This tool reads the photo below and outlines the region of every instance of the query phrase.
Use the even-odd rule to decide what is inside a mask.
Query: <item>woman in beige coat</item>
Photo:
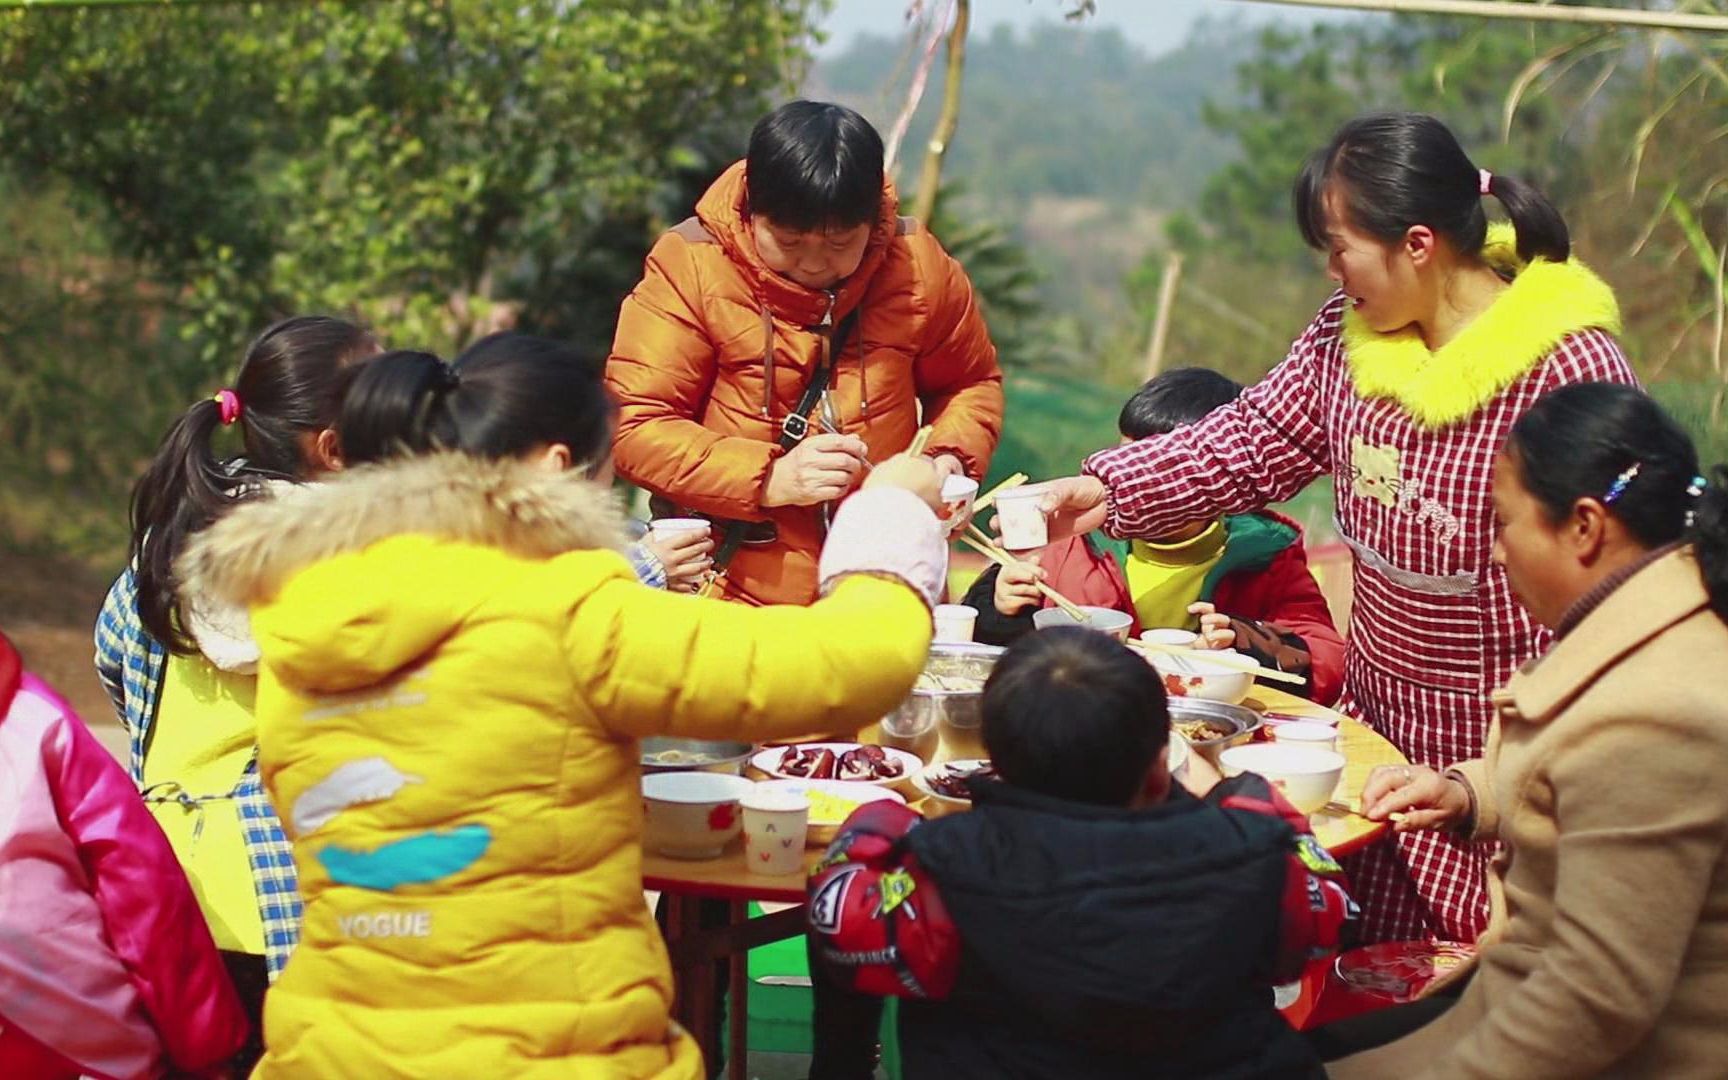
[[[1496,466],[1493,495],[1500,531],[1494,554],[1523,605],[1557,634],[1554,646],[1494,695],[1499,714],[1483,757],[1442,771],[1415,767],[1377,770],[1362,795],[1368,817],[1401,816],[1397,829],[1452,829],[1503,842],[1491,880],[1491,920],[1469,983],[1451,1007],[1412,1034],[1329,1065],[1335,1077],[1720,1077],[1728,1074],[1728,602],[1728,467],[1702,477],[1691,441],[1651,399],[1632,387],[1590,383],[1553,391],[1517,423]],[[1436,1003],[1423,1001],[1410,1009],[1432,1016]]]

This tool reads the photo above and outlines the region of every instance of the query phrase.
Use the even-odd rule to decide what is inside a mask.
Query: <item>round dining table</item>
[[[711,1063],[719,1058],[721,1015],[727,1014],[727,1080],[745,1080],[748,981],[745,956],[749,949],[803,933],[806,876],[823,854],[819,847],[807,850],[804,873],[768,877],[748,870],[740,841],[734,841],[719,858],[700,861],[675,859],[643,850],[643,888],[662,894],[665,937],[675,979],[675,1018],[695,1036]],[[1321,720],[1338,724],[1338,748],[1347,761],[1334,801],[1309,816],[1310,825],[1321,845],[1338,858],[1358,852],[1388,831],[1388,823],[1370,821],[1353,811],[1371,769],[1409,763],[1388,740],[1352,718],[1289,693],[1257,683],[1242,704],[1272,719]],[[733,1004],[727,1013],[720,999],[718,969],[727,970],[726,988]],[[767,905],[768,913],[750,918],[749,903]],[[863,742],[876,742],[875,724],[859,735]],[[946,760],[945,752],[938,751],[935,761]]]

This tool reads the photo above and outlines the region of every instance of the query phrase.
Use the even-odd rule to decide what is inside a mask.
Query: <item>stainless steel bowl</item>
[[[1172,726],[1182,722],[1204,721],[1231,728],[1229,735],[1207,740],[1188,739],[1190,747],[1215,765],[1223,749],[1250,741],[1262,723],[1261,715],[1243,706],[1195,698],[1170,697],[1168,704]]]
[[[932,645],[924,670],[929,675],[964,677],[977,680],[977,689],[913,689],[895,710],[883,719],[883,732],[927,732],[933,728],[939,731],[952,756],[984,757],[981,739],[982,717],[982,687],[1004,650],[1000,647],[972,643],[964,644],[937,643]]]
[[[644,774],[697,771],[740,775],[755,748],[750,743],[731,741],[716,741],[660,737],[640,740],[640,761]],[[686,760],[667,759],[674,754],[685,756]]]

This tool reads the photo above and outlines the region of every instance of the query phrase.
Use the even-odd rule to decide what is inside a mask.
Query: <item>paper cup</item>
[[[962,643],[974,641],[975,625],[980,612],[969,605],[944,604],[934,607],[934,641],[945,643]]]
[[[978,482],[962,475],[951,475],[944,480],[940,495],[943,506],[939,516],[951,534],[962,528],[969,519],[972,507],[978,492]]]
[[[708,534],[711,529],[711,522],[702,518],[659,518],[649,522],[649,532],[655,540],[666,541],[685,534],[696,533]]]
[[[783,876],[801,873],[804,868],[804,850],[808,832],[810,805],[807,798],[782,791],[765,791],[758,788],[745,796],[742,801],[745,857],[748,870],[756,874]]]
[[[1047,523],[1040,504],[1045,493],[1042,487],[1024,486],[1003,491],[996,496],[997,522],[1002,546],[1011,551],[1024,551],[1045,547],[1049,542]]]

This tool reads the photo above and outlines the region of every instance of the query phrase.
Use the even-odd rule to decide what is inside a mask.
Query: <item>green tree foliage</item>
[[[15,478],[0,495],[0,526],[12,536],[111,556],[124,529],[124,490],[170,420],[232,368],[245,341],[266,321],[297,310],[348,312],[372,324],[389,343],[449,350],[496,326],[512,324],[606,349],[619,300],[640,275],[642,258],[660,228],[686,215],[703,185],[741,153],[749,123],[796,84],[823,0],[520,0],[400,0],[396,2],[229,3],[0,11],[0,441],[0,466]]]
[[[593,243],[598,226],[636,217],[673,172],[688,134],[736,126],[760,110],[801,56],[817,5],[810,0],[745,0],[720,6],[695,0],[533,0],[505,5],[479,0],[404,0],[396,3],[297,3],[10,12],[0,17],[0,159],[30,178],[58,177],[106,209],[120,243],[183,294],[214,355],[229,354],[241,330],[273,312],[309,308],[353,310],[403,340],[448,348],[497,323],[501,304],[528,325],[554,328],[561,277],[586,270],[569,256]]]
[[[942,185],[928,227],[953,257],[962,264],[973,286],[1002,365],[1012,369],[1050,363],[1054,349],[1047,332],[1047,312],[1038,293],[1039,277],[1024,246],[1016,240],[1007,226],[978,212],[968,217],[957,205],[963,201],[963,187],[958,181]]]
[[[1148,57],[1118,32],[1050,21],[1020,33],[1005,25],[968,42],[963,113],[943,175],[965,181],[968,191],[998,212],[1021,213],[1030,200],[1048,197],[1132,202],[1173,209],[1186,204],[1230,151],[1228,139],[1196,122],[1205,97],[1231,92],[1218,84],[1214,73],[1227,70],[1245,53],[1241,38],[1225,26],[1204,28],[1187,47],[1165,56]],[[886,132],[901,106],[907,57],[904,42],[863,36],[846,51],[816,67],[808,91],[852,103]],[[945,73],[938,63],[904,143],[914,164],[933,124]]]

